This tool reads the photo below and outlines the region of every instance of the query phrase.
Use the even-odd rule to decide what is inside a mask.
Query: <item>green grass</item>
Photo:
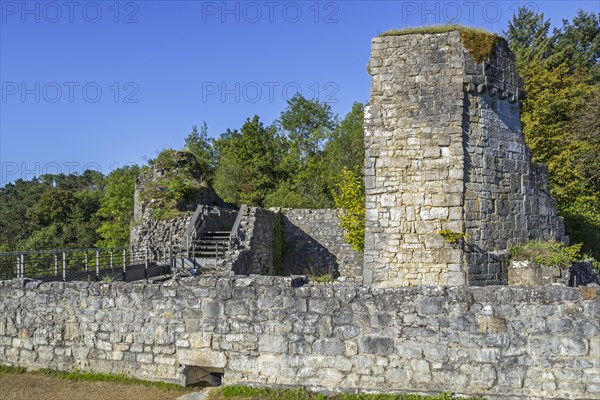
[[[208,400],[222,400],[226,399],[239,400],[343,400],[451,400],[455,398],[449,392],[440,394],[436,396],[424,396],[412,394],[339,394],[328,396],[318,393],[311,392],[301,389],[292,390],[288,389],[279,389],[255,388],[240,386],[226,386],[211,393]]]
[[[491,58],[494,54],[494,45],[503,39],[497,35],[483,29],[475,28],[454,24],[448,24],[446,25],[435,25],[419,27],[415,27],[397,30],[391,30],[378,35],[382,37],[389,36],[400,36],[412,34],[435,34],[456,31],[460,33],[463,44],[473,59],[478,63]]]
[[[28,370],[22,367],[0,365],[0,374],[29,374],[46,376],[73,381],[80,381],[95,382],[99,381],[106,382],[110,382],[143,386],[186,393],[194,391],[198,387],[185,387],[171,383],[147,381],[135,378],[125,374],[111,374],[95,373],[79,371],[75,369],[70,371],[59,371],[50,369]]]
[[[329,396],[319,393],[312,392],[302,389],[281,389],[255,388],[243,386],[224,386],[209,393],[208,400],[223,400],[227,399],[236,400],[452,400],[456,398],[448,392],[433,396],[424,396],[413,394],[338,394]],[[95,382],[100,381],[144,386],[184,393],[194,392],[197,387],[184,387],[170,383],[146,381],[131,377],[125,374],[108,374],[85,372],[76,370],[68,371],[59,371],[48,369],[43,369],[30,371],[22,367],[0,365],[0,376],[6,374],[30,374],[48,376],[73,381]],[[464,398],[474,400],[485,400],[482,398]]]
[[[403,29],[395,30],[390,30],[383,33],[378,36],[399,36],[411,34],[430,34],[445,33],[455,31],[468,31],[481,34],[490,35],[494,35],[484,29],[467,27],[462,25],[454,24],[446,24],[442,25],[435,25],[416,27],[412,27]]]
[[[530,241],[523,245],[514,246],[510,249],[511,255],[511,260],[520,261],[528,261],[547,266],[555,266],[568,267],[581,258],[580,253],[582,244],[577,244],[570,246],[566,246],[562,243],[547,242],[539,241]]]

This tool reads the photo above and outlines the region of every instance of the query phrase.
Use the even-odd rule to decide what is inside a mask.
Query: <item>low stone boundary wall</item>
[[[557,399],[598,399],[600,395],[600,290],[596,287],[571,288],[562,286],[530,287],[414,287],[378,289],[336,284],[302,285],[302,279],[255,276],[218,278],[214,277],[188,278],[159,285],[140,283],[42,283],[19,280],[0,282],[0,364],[113,373],[124,372],[143,379],[183,382],[185,371],[193,366],[224,373],[225,384],[287,385],[332,390],[395,392],[400,391],[436,392],[445,391],[496,398]]]

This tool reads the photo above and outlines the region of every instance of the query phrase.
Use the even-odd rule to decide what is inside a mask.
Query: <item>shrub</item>
[[[150,205],[152,218],[164,220],[173,218],[185,211],[187,206],[197,195],[199,191],[206,187],[202,180],[204,176],[194,155],[188,152],[177,151],[168,149],[163,151],[153,160],[149,161],[149,167],[145,167],[142,171],[142,179],[147,180],[142,186],[140,196],[143,201]]]
[[[439,232],[439,233],[442,237],[443,236],[446,241],[453,245],[457,245],[464,244],[469,236],[468,234],[460,232],[455,232],[450,230],[444,229]]]
[[[342,209],[341,226],[346,230],[345,239],[357,251],[364,252],[365,218],[365,190],[362,175],[356,171],[354,171],[344,168],[338,177],[335,181],[336,190],[333,193],[334,203],[337,208]]]
[[[569,267],[572,263],[581,259],[581,252],[582,243],[575,244],[571,246],[566,246],[562,243],[537,241],[530,241],[523,245],[514,246],[510,249],[511,255],[511,260],[521,261],[524,260],[532,261],[539,264],[549,266],[554,266]]]

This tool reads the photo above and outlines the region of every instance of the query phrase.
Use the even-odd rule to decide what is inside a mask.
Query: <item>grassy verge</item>
[[[170,383],[147,381],[135,378],[125,374],[108,374],[85,372],[76,370],[66,371],[60,371],[49,369],[42,369],[29,371],[25,368],[12,366],[0,365],[0,375],[7,374],[27,374],[47,376],[57,378],[73,381],[80,381],[95,382],[99,381],[142,386],[178,392],[183,394],[193,392],[199,388],[193,386],[189,387],[183,387],[179,385]]]
[[[455,398],[449,393],[443,393],[436,396],[424,396],[412,394],[393,395],[389,394],[339,394],[328,396],[318,393],[311,392],[301,389],[292,390],[286,389],[281,389],[253,388],[241,386],[226,386],[214,391],[210,393],[208,400],[224,400],[228,399],[235,400],[330,400],[451,400]]]

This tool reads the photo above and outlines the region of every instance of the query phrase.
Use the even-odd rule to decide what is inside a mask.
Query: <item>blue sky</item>
[[[45,172],[81,172],[85,169],[95,169],[105,173],[128,163],[142,163],[165,147],[180,148],[192,126],[207,122],[210,135],[216,137],[228,128],[239,128],[247,118],[257,113],[267,125],[285,108],[286,99],[299,90],[306,96],[328,102],[341,118],[350,110],[353,101],[368,101],[370,80],[366,70],[372,37],[390,29],[439,23],[456,22],[502,33],[518,6],[527,6],[543,13],[558,25],[562,18],[572,19],[578,8],[599,13],[600,1],[227,1],[0,1],[0,185],[21,178],[28,179]]]

